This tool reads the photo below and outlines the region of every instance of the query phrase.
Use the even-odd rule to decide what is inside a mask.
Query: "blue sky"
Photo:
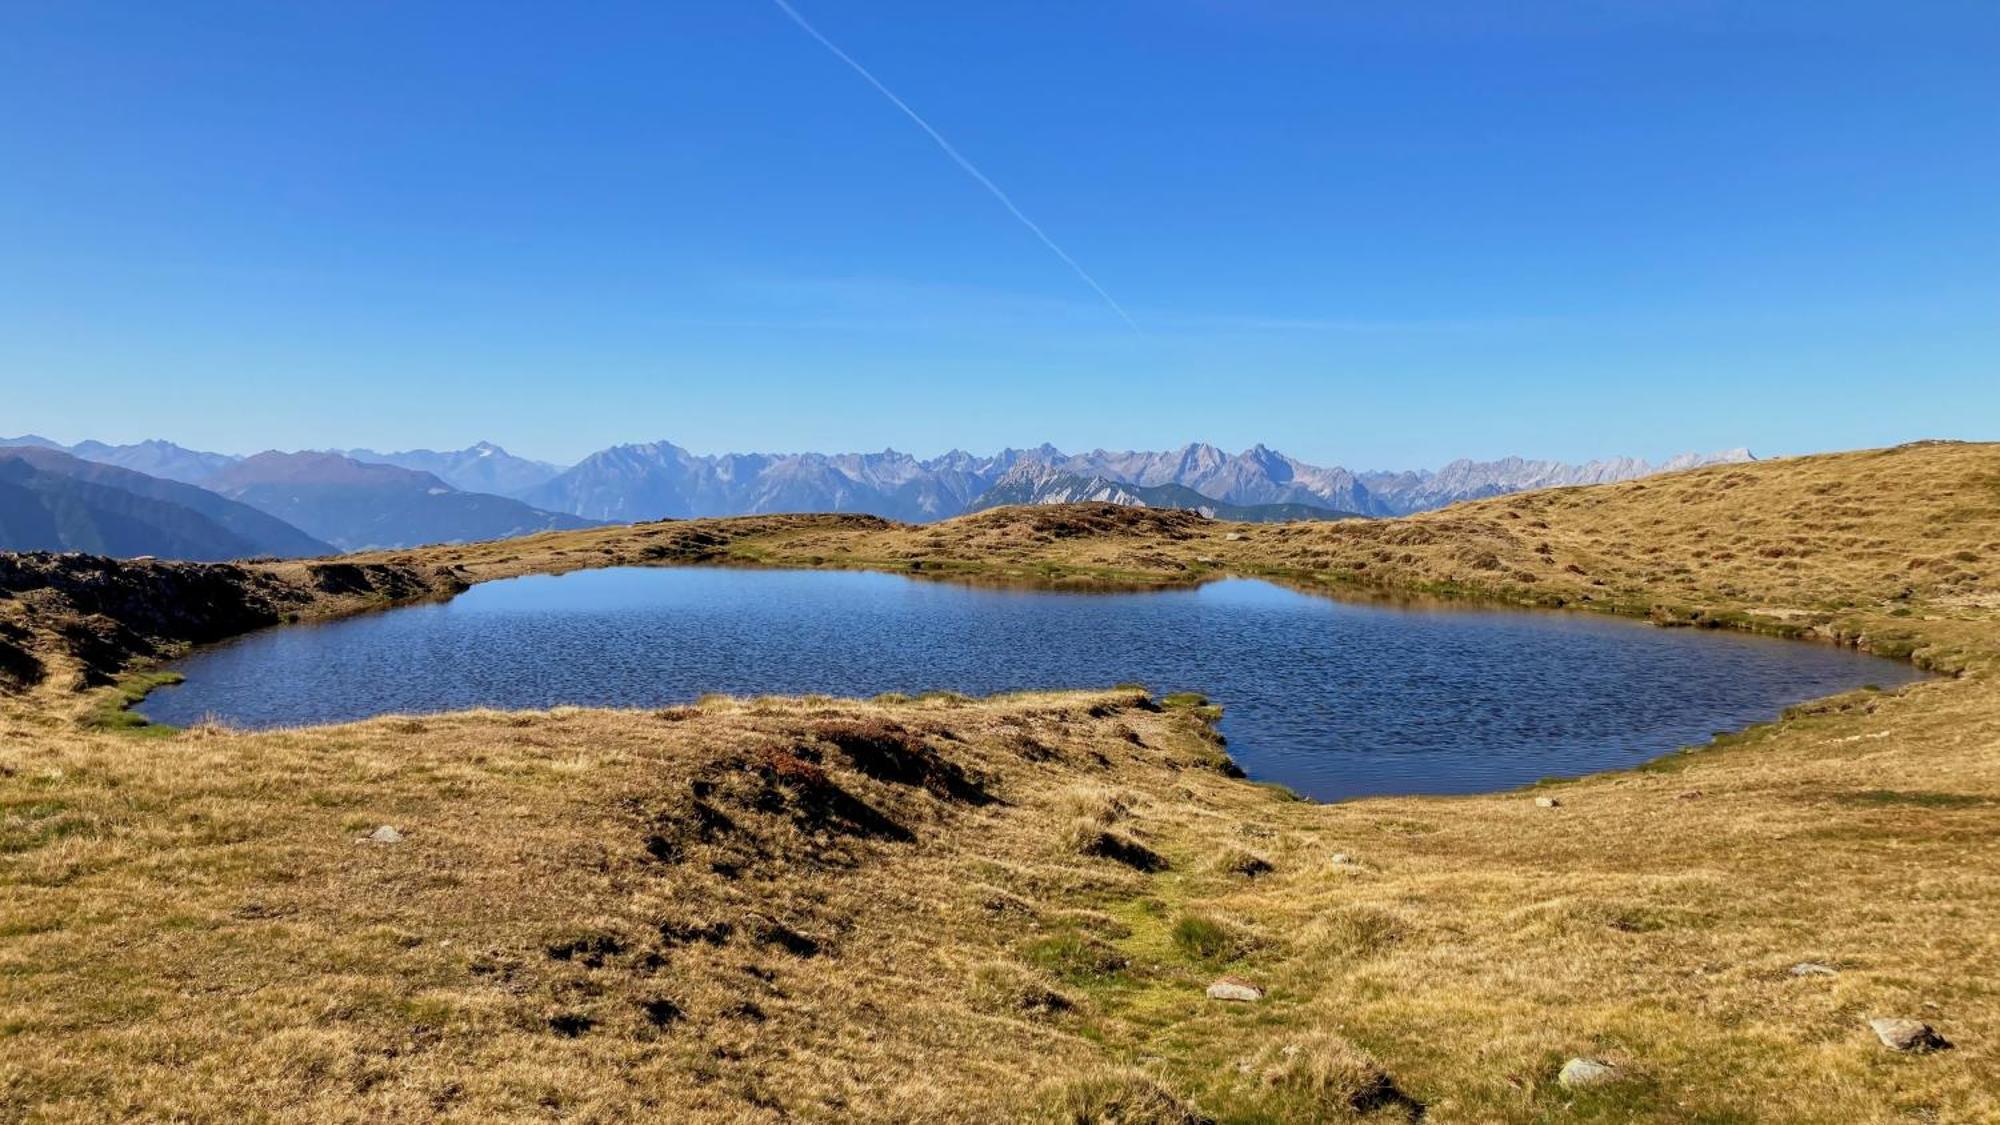
[[[930,121],[1131,313],[1137,332],[916,126],[766,0],[607,4],[20,2],[0,7],[0,431],[123,440],[162,435],[205,448],[458,446],[487,437],[525,454],[565,460],[615,442],[667,438],[699,451],[1059,446],[1271,445],[1316,462],[1391,468],[1510,453],[1573,458],[1744,445],[1771,454],[1881,444],[1925,436],[2000,437],[2000,4],[1599,1],[1391,4],[1288,0],[1113,0],[940,4],[930,0],[793,0],[800,12]]]

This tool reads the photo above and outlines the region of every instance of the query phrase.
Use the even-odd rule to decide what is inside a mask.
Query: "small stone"
[[[1535,797],[1535,805],[1540,808],[1556,808],[1561,807],[1561,801],[1557,797]]]
[[[1883,1045],[1897,1051],[1918,1053],[1948,1049],[1953,1046],[1926,1023],[1906,1018],[1872,1018],[1867,1022]]]
[[[1572,1058],[1566,1062],[1559,1073],[1557,1080],[1560,1086],[1571,1089],[1584,1089],[1604,1086],[1617,1080],[1620,1076],[1618,1068],[1599,1060],[1583,1058]]]
[[[1223,977],[1210,984],[1206,991],[1207,997],[1214,1000],[1233,1002],[1255,1002],[1263,999],[1264,993],[1262,989],[1248,981],[1237,977]]]
[[[404,835],[395,828],[388,825],[382,825],[363,838],[363,842],[386,844],[401,843],[404,839]]]
[[[1826,976],[1836,976],[1838,971],[1832,967],[1821,963],[1813,962],[1802,962],[1792,966],[1789,970],[1790,975],[1797,977]]]

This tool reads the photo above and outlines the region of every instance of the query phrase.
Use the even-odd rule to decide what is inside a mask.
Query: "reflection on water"
[[[1164,593],[1076,593],[947,585],[872,573],[676,568],[601,570],[485,583],[449,602],[260,633],[194,655],[180,665],[187,683],[158,692],[140,708],[150,719],[182,725],[211,714],[237,726],[267,727],[469,707],[656,706],[713,692],[856,695],[946,688],[971,694],[1140,682],[1158,691],[1197,690],[1223,705],[1231,752],[1249,774],[1325,800],[1370,793],[1471,792],[1626,765],[1772,716],[1789,704],[1870,683],[1888,686],[1915,676],[1906,666],[1831,647],[1725,633],[1673,630],[1578,614],[1347,603],[1240,579]]]

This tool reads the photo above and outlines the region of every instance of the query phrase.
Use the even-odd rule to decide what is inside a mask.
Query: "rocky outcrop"
[[[82,554],[0,553],[0,685],[19,689],[40,683],[53,661],[74,665],[83,687],[104,683],[135,660],[158,658],[187,645],[212,642],[295,617],[316,615],[362,604],[395,602],[457,592],[465,583],[440,568],[386,563],[216,564],[114,559]]]

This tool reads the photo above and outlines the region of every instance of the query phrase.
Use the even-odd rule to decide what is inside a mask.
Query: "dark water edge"
[[[1674,629],[1603,616],[1447,605],[1340,601],[1241,578],[1167,591],[1103,593],[953,585],[878,573],[708,568],[620,568],[487,582],[453,599],[330,622],[268,630],[198,652],[175,665],[186,681],[153,693],[139,708],[149,720],[183,726],[208,717],[252,729],[468,708],[649,707],[690,701],[706,693],[867,696],[889,691],[951,690],[971,694],[1144,683],[1155,691],[1199,690],[1221,705],[1232,757],[1252,776],[1324,800],[1384,793],[1469,793],[1627,766],[1776,716],[1786,706],[1868,684],[1891,687],[1920,677],[1910,666],[1840,648],[1736,633]]]

